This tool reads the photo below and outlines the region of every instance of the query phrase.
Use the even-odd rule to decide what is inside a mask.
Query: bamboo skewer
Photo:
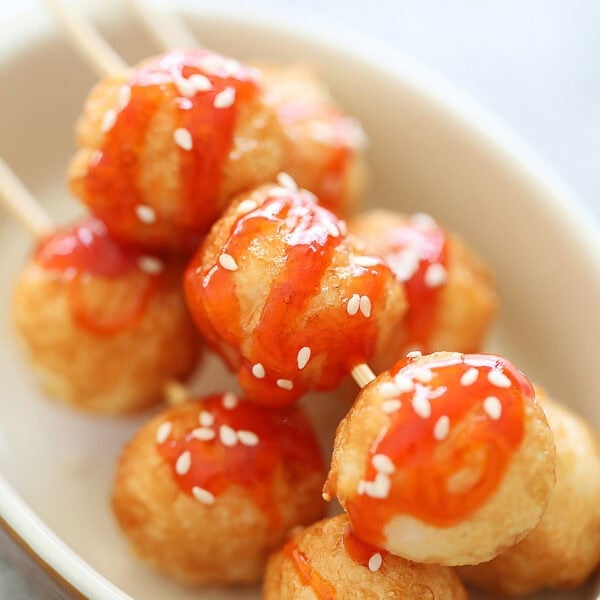
[[[163,0],[128,0],[129,4],[147,31],[162,49],[167,50],[178,48],[184,48],[203,47],[198,39],[186,25],[183,20],[176,15]]]
[[[122,73],[128,68],[127,64],[84,15],[64,0],[45,0],[48,7],[57,19],[70,42],[95,70],[100,76],[115,75]]]
[[[38,202],[5,162],[0,157],[0,197],[2,202],[15,217],[35,237],[39,239],[49,235],[53,229],[53,225],[51,220],[48,215]]]

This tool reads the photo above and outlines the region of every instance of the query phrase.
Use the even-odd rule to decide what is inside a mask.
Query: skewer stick
[[[147,31],[162,49],[167,50],[178,48],[186,48],[201,47],[202,45],[197,38],[181,19],[170,9],[166,2],[159,0],[128,0],[129,4]]]
[[[351,374],[356,383],[362,388],[363,388],[377,377],[376,376],[370,367],[366,363],[361,363],[353,368],[351,371]]]
[[[47,236],[54,229],[51,220],[45,211],[1,157],[0,159],[0,197],[3,203],[22,224],[37,238],[41,238]]]
[[[85,16],[71,5],[62,0],[46,0],[46,4],[59,22],[71,43],[96,71],[100,76],[115,75],[121,73],[127,69],[128,65],[116,52]]]

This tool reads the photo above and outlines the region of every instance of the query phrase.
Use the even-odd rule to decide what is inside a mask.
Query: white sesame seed
[[[346,308],[348,315],[352,316],[356,315],[360,307],[360,296],[357,294],[353,294],[349,300],[347,304]]]
[[[372,310],[371,301],[369,297],[369,296],[364,295],[360,297],[360,310],[363,315],[367,318],[369,318],[371,314],[371,308]]]
[[[119,90],[118,95],[118,107],[120,111],[124,110],[128,105],[130,101],[131,97],[131,87],[127,85],[123,85]]]
[[[442,396],[443,395],[447,392],[447,387],[445,386],[439,386],[433,390],[432,389],[429,393],[429,399],[432,400]]]
[[[496,369],[492,369],[492,370],[488,372],[487,378],[490,383],[497,387],[503,388],[507,388],[511,387],[511,382],[509,378],[505,374],[500,371]]]
[[[256,363],[252,368],[252,374],[258,379],[263,379],[265,376],[265,370],[262,364],[260,363]]]
[[[368,563],[368,567],[371,572],[377,572],[381,568],[383,560],[381,553],[374,553],[369,559]]]
[[[422,356],[422,352],[417,350],[413,350],[415,351],[408,352],[406,355],[407,358],[412,359],[417,358]]]
[[[368,483],[364,480],[360,480],[358,484],[357,491],[357,492],[359,495],[363,495],[365,493],[366,487],[366,483]]]
[[[192,436],[197,439],[202,441],[206,441],[214,439],[216,434],[214,430],[208,427],[199,427],[192,430]]]
[[[196,500],[200,501],[200,502],[205,504],[210,505],[214,504],[215,498],[213,494],[207,490],[197,486],[192,487],[192,493]]]
[[[295,181],[288,173],[284,172],[280,172],[277,176],[277,182],[282,186],[291,190],[295,190],[299,188],[298,187]]]
[[[298,351],[297,358],[297,365],[299,370],[302,370],[306,366],[310,359],[311,355],[311,347],[305,346]]]
[[[156,222],[156,214],[153,208],[149,206],[145,205],[137,205],[135,208],[136,215],[141,222],[148,224]]]
[[[501,418],[502,412],[502,405],[497,397],[493,396],[490,396],[485,398],[483,405],[484,410],[489,417],[493,420],[497,420]]]
[[[412,376],[418,381],[422,383],[428,383],[432,381],[434,375],[432,371],[425,367],[420,367],[416,366],[412,372]]]
[[[239,214],[246,214],[256,209],[258,205],[256,201],[248,199],[244,199],[238,206],[236,212]]]
[[[108,110],[104,115],[102,119],[101,126],[101,130],[105,133],[111,130],[115,124],[117,119],[117,112],[114,110]]]
[[[232,428],[227,425],[221,425],[219,429],[219,436],[222,443],[226,446],[234,446],[237,442],[237,434]]]
[[[181,148],[186,151],[190,151],[193,146],[193,140],[190,131],[184,128],[176,128],[173,134],[173,138],[177,146]]]
[[[202,426],[206,427],[209,427],[213,425],[215,420],[214,415],[208,412],[203,410],[200,414],[199,417],[199,422]]]
[[[186,79],[182,77],[177,77],[173,80],[176,86],[181,95],[185,97],[192,98],[198,92],[212,90],[212,84],[206,76],[199,74],[195,74]]]
[[[396,469],[394,464],[388,456],[384,454],[379,453],[372,456],[371,462],[374,468],[379,472],[386,474],[390,474],[394,473]]]
[[[385,400],[381,405],[382,411],[388,414],[393,413],[397,411],[401,408],[402,404],[400,400],[394,399],[389,400]]]
[[[443,440],[447,437],[449,433],[449,428],[450,422],[448,416],[444,415],[439,418],[436,422],[434,426],[433,433],[435,439],[439,441]]]
[[[391,269],[398,280],[402,282],[405,282],[410,280],[418,269],[420,261],[420,255],[418,251],[411,247],[409,247],[386,257],[386,262]]]
[[[329,234],[333,237],[337,238],[340,234],[339,230],[336,225],[332,222],[328,220],[325,220],[324,223],[325,228]]]
[[[421,212],[412,215],[411,220],[413,224],[420,228],[425,229],[431,229],[437,227],[437,223],[433,217],[428,214]]]
[[[139,256],[138,263],[138,267],[144,272],[151,275],[155,275],[161,273],[164,268],[163,262],[159,259],[155,257],[149,256]]]
[[[365,483],[365,494],[371,497],[376,498],[385,498],[388,496],[391,485],[391,480],[386,474],[382,473],[378,473],[375,478],[374,481]]]
[[[402,393],[408,393],[414,390],[415,385],[413,380],[409,377],[399,372],[394,378],[394,382],[401,394]]]
[[[392,382],[387,381],[382,383],[379,387],[379,392],[382,397],[387,398],[393,398],[397,396],[401,393],[398,387]]]
[[[237,436],[239,440],[243,445],[250,446],[254,446],[258,445],[259,441],[259,437],[253,432],[245,430],[241,430],[237,432]]]
[[[347,224],[345,220],[341,219],[339,220],[338,221],[337,226],[339,231],[342,236],[346,236],[348,232],[347,228]]]
[[[191,467],[191,453],[188,451],[184,451],[178,458],[175,465],[175,469],[176,473],[180,475],[184,475],[188,473]]]
[[[426,285],[433,288],[438,287],[446,283],[447,279],[447,272],[445,268],[442,264],[438,263],[430,264],[425,273],[424,280]]]
[[[235,101],[236,93],[236,89],[230,86],[226,86],[221,92],[217,93],[214,99],[213,104],[214,107],[219,109],[231,107]]]
[[[222,402],[223,407],[229,410],[234,409],[238,404],[238,398],[233,392],[228,392],[223,395]]]
[[[422,418],[426,419],[431,416],[431,405],[428,396],[428,389],[423,387],[417,387],[414,395],[412,399],[412,406],[415,413]]]
[[[212,89],[212,84],[210,80],[204,75],[200,74],[192,74],[188,79],[194,86],[197,91],[208,91]]]
[[[465,387],[473,384],[478,378],[479,373],[478,369],[472,367],[463,373],[460,379],[460,384]]]
[[[380,264],[381,262],[380,260],[374,257],[368,256],[357,256],[354,261],[356,265],[367,268],[375,266]]]
[[[224,253],[219,256],[219,264],[225,269],[229,271],[236,271],[238,268],[237,262],[235,260],[230,254]]]
[[[293,389],[293,383],[291,380],[285,379],[279,379],[276,381],[276,385],[280,388],[288,391]]]
[[[166,421],[161,424],[157,429],[156,434],[156,443],[160,444],[164,443],[170,435],[172,428],[171,422]]]

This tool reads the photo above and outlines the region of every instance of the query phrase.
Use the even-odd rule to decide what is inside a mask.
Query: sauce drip
[[[388,552],[385,550],[364,542],[356,536],[350,527],[347,527],[343,535],[343,541],[346,552],[351,559],[355,562],[369,569],[369,561],[377,553],[381,555],[383,560],[387,556]]]
[[[318,205],[307,192],[300,191],[277,192],[282,188],[268,188],[264,199],[256,209],[238,218],[223,249],[241,269],[249,249],[263,239],[267,245],[271,237],[276,236],[285,241],[285,254],[282,262],[272,261],[269,269],[278,269],[249,344],[245,338],[239,301],[235,292],[237,272],[224,269],[217,263],[199,274],[197,270],[201,263],[202,251],[192,260],[186,274],[186,294],[193,314],[202,331],[218,349],[223,340],[240,353],[239,383],[251,400],[267,404],[281,405],[292,402],[308,389],[330,389],[337,386],[354,366],[369,359],[374,353],[379,327],[374,316],[367,317],[359,311],[351,317],[346,310],[351,295],[367,296],[374,308],[384,292],[386,284],[394,277],[383,260],[373,257],[371,267],[363,267],[354,263],[351,256],[340,269],[342,283],[352,283],[349,298],[340,297],[337,305],[325,304],[317,309],[313,308],[316,297],[335,298],[335,294],[321,288],[321,282],[338,251],[349,252],[342,244],[345,236],[331,234],[339,222],[332,213]],[[320,369],[299,369],[297,359],[299,351],[306,347],[310,348],[310,361],[319,360]],[[263,377],[257,377],[252,369],[259,363],[265,370]],[[292,389],[284,389],[276,384],[282,380],[292,382]]]
[[[93,217],[85,217],[68,228],[59,231],[42,240],[36,249],[34,257],[35,262],[44,269],[61,273],[66,279],[67,294],[72,315],[76,323],[85,330],[98,335],[114,335],[135,326],[143,316],[145,309],[161,280],[160,277],[146,275],[139,269],[138,262],[142,255],[138,250],[119,243],[109,234],[103,222]],[[118,285],[128,281],[130,293],[125,305],[120,307],[116,314],[101,315],[93,300],[94,290],[92,286],[96,277],[113,282]]]
[[[448,257],[447,236],[443,229],[434,222],[421,223],[417,220],[410,219],[403,226],[396,226],[388,231],[383,231],[383,240],[373,240],[378,250],[392,268],[399,280],[404,282],[408,305],[408,309],[403,322],[403,329],[406,333],[406,347],[411,348],[417,347],[425,353],[430,352],[429,342],[435,326],[440,294],[443,285],[428,285],[425,274],[432,265],[440,265],[446,269]],[[418,260],[407,260],[412,255]]]
[[[409,377],[414,383],[414,390],[396,395],[402,406],[390,415],[390,420],[371,445],[365,475],[365,482],[373,482],[378,477],[389,484],[389,491],[378,498],[366,490],[351,497],[346,506],[357,535],[371,543],[380,544],[384,539],[383,529],[394,516],[404,514],[438,527],[449,527],[463,521],[486,502],[499,486],[513,456],[523,440],[525,425],[524,403],[534,400],[533,388],[523,374],[507,361],[492,355],[473,354],[467,355],[454,354],[449,357],[417,364],[411,359],[400,360],[390,372],[392,376]],[[382,471],[381,462],[377,462],[376,455],[385,455],[393,465],[393,473],[389,469]],[[431,415],[425,414],[428,406]],[[502,386],[495,384],[500,379]]]
[[[135,69],[125,88],[130,88],[130,96],[126,105],[118,110],[114,124],[104,135],[103,141],[88,169],[85,179],[85,196],[90,208],[104,220],[115,234],[125,239],[142,241],[144,245],[158,248],[174,244],[190,250],[195,249],[200,239],[220,213],[222,201],[220,190],[224,164],[231,148],[240,105],[249,102],[258,90],[251,71],[233,61],[201,49],[173,51],[146,62]],[[172,206],[164,214],[144,196],[141,180],[146,161],[160,159],[147,153],[156,151],[149,147],[148,130],[157,114],[171,112],[176,105],[174,132],[181,127],[191,135],[191,150],[176,146],[174,138],[164,142],[166,150],[171,142],[179,157],[179,196],[182,202],[174,211]],[[136,212],[137,207],[146,205],[158,210],[155,222],[142,224]],[[210,90],[203,89],[182,92],[179,86],[193,86],[193,76],[202,76],[210,82]],[[227,88],[235,90],[234,101],[228,106],[215,106],[215,98]],[[165,192],[164,173],[161,169],[152,184],[152,195],[158,198]]]
[[[337,596],[335,587],[324,579],[312,566],[310,560],[306,554],[299,550],[291,539],[284,547],[282,551],[283,555],[291,561],[303,584],[311,588],[318,600],[335,600]]]
[[[193,496],[193,489],[197,487],[210,493],[218,501],[218,496],[231,485],[241,486],[250,493],[255,503],[270,520],[273,526],[279,526],[281,519],[273,499],[275,477],[282,476],[283,469],[293,474],[310,471],[323,472],[324,466],[318,445],[308,421],[300,411],[294,408],[268,409],[239,399],[234,407],[225,407],[226,397],[219,394],[207,398],[198,404],[199,423],[178,440],[170,438],[158,444],[158,452],[170,462],[173,477],[184,492]],[[178,473],[176,467],[178,460],[184,452],[189,452],[191,459],[189,470],[184,473]],[[203,432],[212,431],[214,436],[209,439],[199,439],[196,433],[199,427]],[[202,424],[201,413],[210,415],[208,424]],[[223,432],[223,426],[227,431],[228,438]]]

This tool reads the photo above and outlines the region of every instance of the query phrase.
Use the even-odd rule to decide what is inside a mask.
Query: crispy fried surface
[[[73,303],[68,281],[60,274],[42,268],[32,261],[24,269],[15,285],[12,303],[12,319],[42,386],[46,393],[71,406],[98,413],[116,414],[134,411],[159,402],[162,398],[165,384],[170,380],[182,378],[189,374],[195,365],[198,356],[199,340],[184,303],[180,285],[181,267],[168,270],[134,321],[113,333],[103,334],[90,331],[81,326],[73,317]],[[90,322],[107,322],[129,312],[137,314],[136,304],[149,277],[140,272],[113,279],[91,276],[77,291],[79,303],[84,306]]]
[[[392,555],[385,556],[381,568],[376,572],[354,561],[346,551],[342,538],[349,526],[348,516],[341,515],[314,524],[292,538],[294,546],[305,556],[316,577],[335,588],[335,599],[356,598],[367,600],[399,599],[408,600],[441,600],[466,599],[467,595],[459,580],[449,568],[417,564]],[[270,559],[264,582],[263,600],[314,600],[320,597],[300,574],[292,559],[284,552],[280,551]]]
[[[214,505],[205,505],[180,489],[173,477],[170,465],[158,452],[155,438],[158,427],[167,420],[172,424],[172,437],[178,438],[197,426],[201,403],[192,401],[160,413],[141,429],[124,449],[118,463],[112,498],[113,511],[134,552],[155,568],[181,583],[188,585],[219,584],[250,584],[260,581],[269,554],[281,545],[290,529],[297,525],[310,523],[322,517],[324,509],[320,494],[324,473],[288,460],[285,470],[280,470],[272,481],[264,483],[271,486],[273,509],[281,514],[281,522],[275,525],[259,507],[245,488],[232,484],[217,496]],[[239,468],[253,468],[248,464]]]
[[[554,436],[557,452],[556,485],[550,499],[550,503],[539,525],[521,542],[490,562],[471,567],[462,567],[458,573],[467,581],[487,591],[513,596],[528,594],[546,588],[567,588],[579,585],[589,576],[600,563],[600,443],[597,436],[582,419],[563,406],[547,398],[541,389],[536,391],[544,409]]]
[[[456,234],[448,233],[447,283],[440,289],[434,320],[429,338],[421,342],[428,352],[449,350],[468,353],[479,351],[498,307],[498,300],[491,276],[487,268],[468,245]],[[380,210],[373,210],[355,217],[349,224],[350,230],[365,242],[369,249],[384,258],[392,251],[392,233],[395,228],[404,226],[408,222],[408,217],[390,211]],[[409,349],[404,338],[405,334],[400,326],[398,333],[398,347],[395,355],[391,356],[378,354],[374,362],[374,366],[378,372],[390,367],[396,359]]]
[[[447,565],[476,564],[495,556],[519,541],[536,526],[545,511],[554,482],[554,443],[542,409],[537,403],[525,403],[526,425],[525,436],[519,448],[514,454],[507,470],[497,489],[484,505],[458,524],[447,527],[436,527],[406,514],[398,514],[385,525],[386,542],[383,546],[396,555],[420,562]],[[330,472],[326,486],[327,493],[338,497],[342,505],[356,496],[359,482],[364,476],[371,445],[389,421],[389,416],[380,408],[385,399],[380,392],[381,384],[393,381],[388,372],[384,372],[361,391],[354,405],[338,427]],[[429,357],[424,356],[416,362],[426,367]]]
[[[140,193],[140,203],[151,207],[156,212],[156,222],[143,223],[130,217],[134,207],[124,204],[114,206],[115,198],[93,196],[87,188],[88,166],[103,143],[102,121],[107,111],[117,108],[119,91],[128,81],[128,74],[106,78],[94,87],[87,99],[76,129],[76,137],[79,150],[71,161],[68,178],[71,191],[93,211],[102,215],[112,233],[119,239],[158,249],[189,250],[189,241],[206,232],[233,195],[274,178],[281,169],[284,158],[286,141],[274,111],[259,94],[239,108],[231,147],[222,168],[221,183],[213,205],[204,207],[202,218],[193,227],[187,222],[189,211],[182,192],[180,168],[180,151],[172,137],[176,127],[178,106],[173,86],[165,86],[163,100],[149,122],[139,160],[138,178],[134,183]]]
[[[308,65],[300,64],[281,66],[258,64],[268,99],[278,112],[288,141],[288,153],[284,168],[300,185],[316,194],[324,206],[340,215],[349,215],[357,209],[363,197],[367,181],[367,167],[362,149],[361,132],[357,123],[342,113],[318,76]],[[326,177],[328,172],[336,172],[341,168],[340,192],[330,189],[328,194]],[[335,164],[340,160],[340,148],[344,149],[345,157],[341,162],[341,167]]]
[[[249,193],[238,196],[211,230],[201,250],[192,260],[185,276],[186,295],[196,323],[211,344],[225,359],[233,370],[243,373],[244,364],[260,362],[268,372],[290,373],[294,383],[294,392],[270,389],[271,398],[281,398],[282,403],[308,389],[326,390],[336,387],[347,373],[343,364],[352,351],[362,351],[352,346],[370,346],[372,354],[390,353],[390,347],[396,344],[396,329],[407,309],[403,288],[388,268],[380,264],[381,293],[373,303],[368,322],[360,315],[352,319],[347,312],[345,303],[357,292],[361,293],[363,273],[358,271],[354,265],[355,258],[367,255],[361,241],[350,235],[337,238],[337,244],[318,284],[308,299],[305,310],[289,319],[285,326],[287,333],[302,332],[306,345],[311,345],[311,338],[319,338],[324,330],[330,332],[327,347],[312,353],[309,363],[300,371],[296,364],[296,352],[278,361],[272,347],[256,350],[254,333],[261,320],[267,300],[279,282],[291,247],[287,238],[291,235],[290,224],[279,217],[276,230],[270,230],[250,240],[239,255],[236,271],[230,275],[232,282],[229,288],[239,306],[236,317],[225,303],[209,305],[207,288],[204,284],[209,273],[221,268],[218,261],[227,243],[240,238],[235,225],[240,217],[240,207],[247,201],[260,207],[283,188],[266,184]],[[255,390],[240,377],[240,382],[246,394],[254,400],[260,401]],[[291,281],[289,285],[291,296],[302,282]],[[250,361],[253,351],[258,357]],[[319,256],[314,259],[319,269]],[[311,272],[307,261],[306,272]],[[290,194],[307,194],[294,191]]]

